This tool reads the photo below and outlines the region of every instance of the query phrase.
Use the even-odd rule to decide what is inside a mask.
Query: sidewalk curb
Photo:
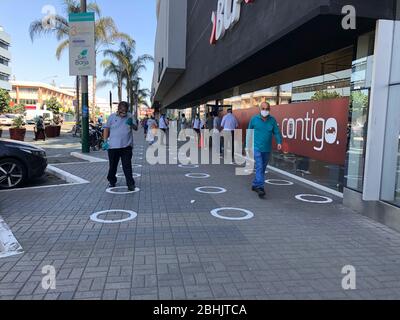
[[[14,236],[11,230],[5,222],[1,216],[0,217],[0,259],[17,255],[24,253],[23,249],[17,240]]]
[[[74,157],[79,159],[88,161],[92,163],[97,163],[108,162],[108,160],[103,159],[90,156],[82,154],[83,153],[75,152],[71,152],[70,155]]]
[[[73,175],[65,171],[55,167],[51,165],[49,165],[46,170],[49,173],[67,182],[69,184],[67,185],[75,184],[73,185],[80,184],[85,184],[90,183],[90,182],[79,177]]]

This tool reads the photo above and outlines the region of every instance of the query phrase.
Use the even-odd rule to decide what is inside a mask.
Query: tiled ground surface
[[[233,166],[201,166],[197,169],[182,169],[175,165],[148,166],[137,154],[134,162],[144,166],[133,170],[143,176],[136,181],[141,192],[133,195],[112,195],[105,192],[107,163],[97,163],[58,165],[58,167],[91,182],[87,185],[0,193],[0,214],[8,224],[25,251],[23,255],[0,260],[0,299],[322,299],[400,298],[400,234],[343,207],[338,199],[327,205],[304,203],[295,199],[295,195],[303,193],[324,194],[296,182],[293,186],[269,186],[266,200],[261,200],[249,190],[252,177],[235,177]],[[110,209],[135,210],[138,214],[137,219],[125,223],[108,225],[91,222],[91,213]],[[220,220],[210,215],[210,210],[227,206],[251,210],[255,215],[254,219],[243,221]],[[341,271],[344,265],[353,265],[357,271],[357,291],[344,291],[341,286],[342,276]],[[42,269],[46,265],[53,265],[57,272],[56,290],[42,290]],[[226,188],[229,192],[218,196],[195,193],[194,188],[207,185]],[[211,175],[210,179],[188,179],[184,175],[190,172],[203,172]],[[282,178],[270,173],[269,178]]]

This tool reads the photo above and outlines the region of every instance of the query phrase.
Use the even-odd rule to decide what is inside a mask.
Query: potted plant
[[[54,115],[53,122],[53,124],[45,128],[46,134],[47,137],[52,138],[60,136],[61,130],[60,119],[61,121],[60,115],[60,111],[62,107],[62,106],[58,101],[56,97],[51,97],[50,99],[45,102],[47,110],[52,111]]]
[[[16,117],[13,121],[13,126],[9,129],[10,137],[13,140],[24,141],[26,132],[26,128],[23,127],[23,123],[24,123],[22,116],[18,116],[20,117]]]
[[[56,114],[53,119],[53,125],[54,123],[56,137],[59,137],[61,133],[61,116],[58,114]]]

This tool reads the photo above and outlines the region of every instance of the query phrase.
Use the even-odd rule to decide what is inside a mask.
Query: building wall
[[[9,91],[11,90],[11,86],[9,82],[9,78],[11,75],[11,69],[10,65],[11,59],[11,55],[9,51],[9,47],[11,43],[11,37],[5,32],[1,26],[0,27],[0,88],[5,89]]]
[[[31,106],[42,107],[44,103],[52,97],[56,97],[58,101],[62,104],[64,110],[73,109],[73,105],[74,95],[70,93],[55,87],[46,84],[30,82],[18,82],[12,81],[12,90],[10,93],[11,97],[16,104],[23,104],[27,106]]]
[[[214,45],[210,45],[209,41],[212,29],[211,13],[217,9],[217,0],[207,1],[187,0],[187,37],[186,70],[160,102],[165,107],[189,107],[191,103],[199,103],[210,100],[219,92],[238,86],[243,83],[303,62],[351,44],[358,35],[372,29],[377,18],[394,19],[394,0],[389,0],[378,1],[374,0],[353,1],[345,0],[311,0],[303,1],[281,0],[262,1],[258,0],[251,4],[243,4],[240,21],[219,41]],[[356,31],[344,31],[341,26],[342,16],[341,12],[343,5],[356,4],[359,25]],[[332,42],[328,35],[336,32],[340,35]]]

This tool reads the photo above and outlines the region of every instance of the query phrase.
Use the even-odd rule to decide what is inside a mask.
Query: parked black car
[[[34,178],[41,177],[44,173],[47,166],[47,162],[46,153],[43,149],[30,144],[6,139],[0,139],[0,189],[10,189],[19,187],[28,181]]]

